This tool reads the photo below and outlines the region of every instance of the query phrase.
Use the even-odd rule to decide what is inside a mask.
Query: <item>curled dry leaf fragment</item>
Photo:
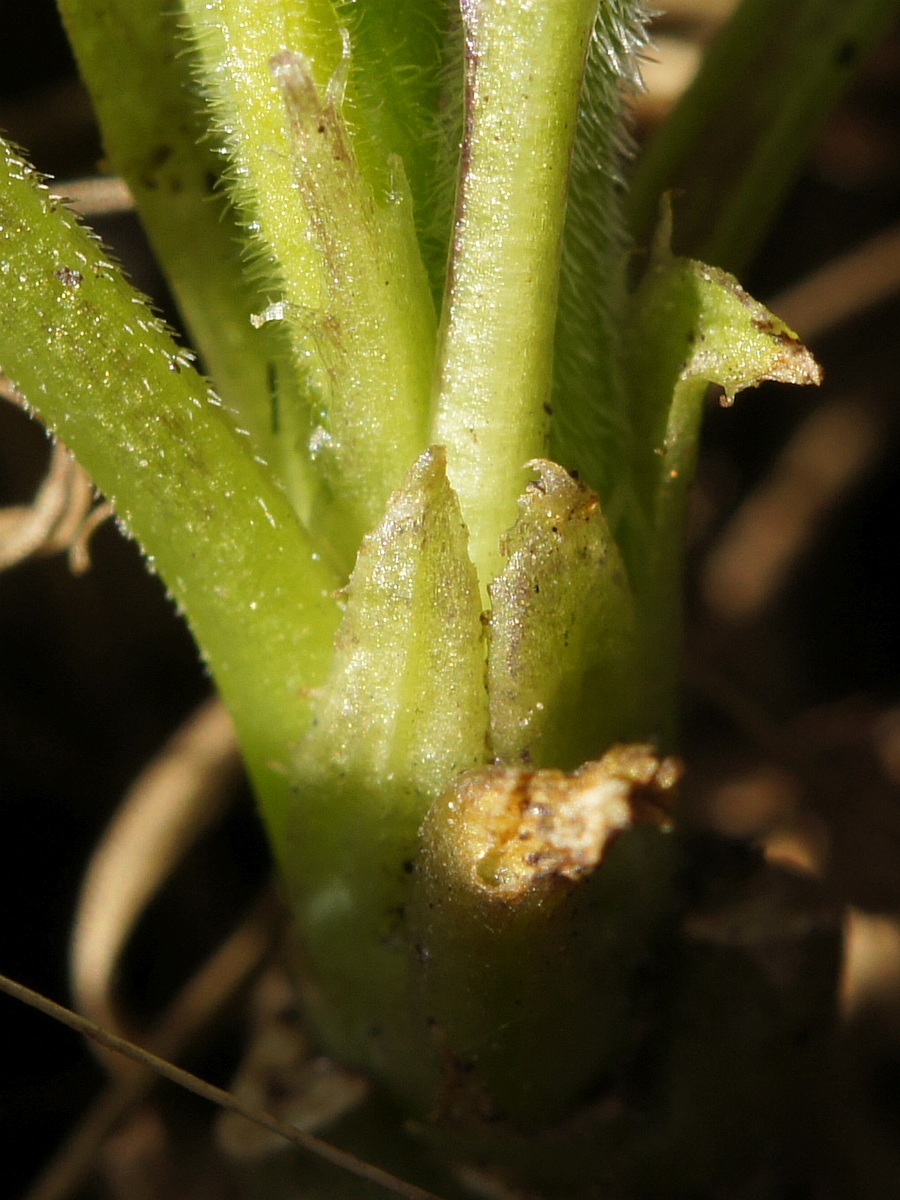
[[[681,772],[675,759],[657,759],[649,745],[614,746],[600,761],[588,763],[571,773],[553,769],[530,770],[499,765],[468,773],[461,781],[449,817],[459,849],[460,866],[468,872],[471,884],[511,903],[550,881],[575,883],[600,865],[612,840],[624,830],[643,823],[665,830],[670,828],[675,785]]]
[[[62,443],[55,443],[46,474],[31,504],[10,506],[0,510],[0,570],[6,569],[32,556],[68,552],[71,569],[76,574],[83,574],[90,565],[88,545],[91,534],[113,511],[108,503],[94,504],[95,493],[91,480]]]

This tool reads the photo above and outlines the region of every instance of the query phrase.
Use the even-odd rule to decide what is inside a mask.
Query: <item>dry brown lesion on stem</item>
[[[665,831],[671,830],[674,789],[682,771],[674,758],[657,759],[650,745],[619,745],[608,751],[599,762],[588,762],[570,774],[557,769],[530,770],[520,767],[497,765],[464,775],[447,811],[448,836],[454,848],[455,864],[472,888],[513,904],[537,888],[546,888],[563,881],[573,885],[600,866],[614,837],[626,830],[643,824]]]
[[[466,773],[431,809],[422,829],[422,848],[410,908],[427,1017],[445,1066],[444,1088],[436,1106],[446,1119],[448,1103],[460,1115],[459,1079],[466,1079],[466,1095],[478,1099],[471,1109],[524,1128],[547,1126],[571,1114],[597,1082],[620,1070],[639,1042],[649,998],[643,972],[679,913],[680,843],[673,829],[674,791],[681,770],[674,759],[659,759],[648,745],[621,745],[572,772],[497,765]]]

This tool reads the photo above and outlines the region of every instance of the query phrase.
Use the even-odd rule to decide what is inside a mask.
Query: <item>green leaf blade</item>
[[[203,70],[232,159],[236,200],[255,242],[258,266],[266,273],[274,301],[260,318],[282,322],[292,345],[294,365],[304,384],[306,411],[293,423],[307,432],[294,449],[319,482],[309,518],[320,530],[340,563],[348,570],[362,535],[378,521],[388,496],[426,444],[435,323],[430,287],[417,242],[412,202],[400,159],[388,153],[381,161],[381,176],[372,182],[355,152],[360,142],[343,113],[353,57],[328,0],[301,7],[279,0],[261,7],[246,0],[186,0],[185,7],[202,57]]]
[[[419,827],[430,803],[461,772],[485,761],[488,720],[480,597],[457,501],[446,480],[443,450],[436,448],[422,455],[390,502],[382,522],[364,539],[351,581],[332,674],[314,700],[315,719],[297,755],[298,800],[293,830],[297,868],[292,880],[306,952],[315,983],[311,1001],[326,1043],[351,1061],[392,1077],[402,1092],[423,1103],[422,1032],[410,1033],[409,954],[402,914]]]
[[[505,540],[508,564],[491,585],[490,649],[488,670],[493,753],[499,761],[571,768],[606,751],[613,742],[634,738],[634,609],[625,570],[595,494],[554,462],[538,461],[529,465],[540,474],[520,500],[518,521]]]
[[[811,354],[786,325],[747,294],[730,274],[694,261],[673,256],[667,248],[668,232],[664,221],[654,256],[635,298],[626,337],[626,364],[636,432],[633,477],[649,533],[635,585],[644,658],[643,673],[646,709],[665,747],[673,741],[680,632],[684,527],[688,492],[693,479],[704,406],[710,383],[723,388],[728,404],[736,393],[769,380],[804,385],[820,383],[821,371]]]

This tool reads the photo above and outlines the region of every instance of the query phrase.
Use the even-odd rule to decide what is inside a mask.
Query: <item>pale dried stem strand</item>
[[[278,1120],[245,1104],[232,1094],[207,1082],[127,1040],[113,1035],[89,1020],[4,975],[0,975],[0,990],[98,1043],[106,1048],[151,1068],[163,1077],[221,1108],[238,1113],[245,1118],[277,1133],[289,1143],[345,1171],[408,1200],[439,1200],[433,1193],[400,1179],[386,1171],[368,1163],[326,1141]]]
[[[813,412],[799,427],[760,485],[747,497],[707,555],[702,578],[703,596],[711,612],[718,618],[737,623],[758,619],[776,598],[795,564],[809,550],[824,520],[870,466],[884,440],[884,415],[878,410],[853,398],[840,398]]]
[[[148,1039],[148,1047],[161,1057],[174,1060],[201,1030],[207,1027],[264,963],[272,947],[282,923],[283,908],[268,888],[235,930],[184,985]],[[63,1200],[78,1190],[94,1164],[99,1149],[122,1120],[145,1098],[158,1077],[152,1067],[117,1057],[118,1065],[113,1078],[82,1116],[79,1122],[23,1200]]]
[[[97,527],[112,514],[112,507],[104,501],[94,506],[95,490],[91,479],[63,444],[57,441],[53,446],[46,474],[31,504],[9,506],[0,510],[0,572],[34,556],[67,552],[73,574],[83,574],[90,566],[88,547],[90,537]],[[0,374],[0,396],[19,407],[27,408],[25,400],[6,377]]]
[[[782,293],[771,302],[772,309],[807,341],[822,337],[841,324],[900,292],[900,224],[871,237],[844,255],[830,261]]]
[[[106,1028],[122,1035],[134,1035],[134,1029],[123,1013],[114,991],[119,958],[137,921],[154,894],[199,835],[219,816],[240,775],[241,765],[233,725],[218,697],[201,704],[137,778],[94,852],[86,874],[76,912],[70,957],[72,988],[78,1010]],[[121,1059],[105,1063],[113,1074],[122,1067]]]
[[[14,505],[0,510],[0,570],[5,570],[33,556],[46,556],[61,552],[67,552],[73,574],[83,574],[90,566],[88,543],[91,535],[112,513],[112,507],[104,502],[94,507],[94,487],[89,477],[62,443],[55,443],[46,475],[31,505]]]
[[[136,203],[126,183],[120,178],[103,176],[63,181],[53,187],[53,192],[61,196],[70,209],[85,217],[111,216],[133,211]]]

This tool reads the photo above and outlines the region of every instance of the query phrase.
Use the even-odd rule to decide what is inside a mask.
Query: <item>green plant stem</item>
[[[110,166],[125,179],[133,195],[153,249],[173,289],[191,339],[227,406],[235,411],[239,423],[249,428],[262,454],[272,461],[278,456],[271,430],[269,375],[275,350],[271,337],[251,328],[250,315],[264,306],[266,297],[246,271],[240,250],[241,236],[225,197],[216,187],[223,165],[221,146],[211,140],[192,75],[193,61],[186,48],[177,53],[178,21],[171,5],[161,0],[59,0],[59,7],[102,128],[104,147]]]
[[[442,321],[439,389],[432,441],[447,446],[449,477],[459,497],[471,538],[471,552],[484,590],[501,567],[499,537],[514,521],[526,461],[546,455],[558,275],[568,173],[585,55],[596,11],[596,0],[558,0],[553,4],[467,0],[462,5],[467,47],[465,131],[451,261]]]
[[[435,319],[428,278],[418,249],[411,198],[401,159],[386,153],[377,172],[363,170],[355,155],[355,138],[344,116],[344,94],[352,59],[352,47],[343,48],[335,12],[326,0],[303,6],[280,0],[261,5],[244,0],[184,0],[203,62],[203,71],[233,163],[236,200],[255,243],[258,261],[279,301],[264,314],[285,324],[307,392],[307,435],[298,440],[296,454],[310,459],[322,491],[309,520],[329,539],[345,569],[350,567],[360,539],[381,517],[387,497],[425,446],[432,370]]]
[[[314,549],[283,494],[254,460],[249,441],[237,435],[216,398],[162,325],[70,213],[47,190],[5,142],[0,153],[0,261],[5,279],[14,280],[0,309],[0,364],[42,419],[73,449],[185,612],[234,719],[278,853],[283,855],[290,753],[309,720],[308,688],[325,679],[339,613],[333,594],[336,581]]]
[[[631,453],[630,413],[621,373],[621,318],[626,303],[625,270],[628,244],[623,207],[622,179],[631,147],[625,134],[624,113],[628,97],[640,85],[639,55],[647,47],[646,10],[637,0],[606,0],[600,6],[586,66],[572,161],[562,255],[559,303],[555,337],[551,455],[600,495],[605,515],[628,561],[638,534],[626,528],[640,521],[626,480],[620,465]]]
[[[675,250],[731,271],[739,271],[750,261],[765,236],[793,178],[804,161],[824,121],[866,57],[900,12],[897,0],[746,0],[708,50],[699,74],[641,158],[627,202],[631,229],[639,246],[649,244],[663,191],[673,190],[676,199]]]
[[[639,636],[643,643],[643,700],[639,709],[665,749],[674,745],[683,581],[684,530],[687,499],[693,479],[702,417],[709,383],[721,386],[729,403],[737,393],[769,379],[803,385],[821,382],[821,369],[793,331],[740,288],[735,279],[723,271],[672,255],[668,248],[669,224],[664,220],[650,263],[634,299],[626,336],[626,368],[636,436],[632,476],[651,531],[636,582]]]
[[[675,782],[669,764],[660,765],[643,747],[620,747],[571,774],[496,766],[467,774],[430,809],[422,833],[423,846],[413,892],[412,917],[422,949],[420,966],[430,1012],[442,1033],[447,1086],[455,1088],[462,1127],[508,1118],[525,1127],[552,1125],[581,1101],[594,1081],[608,1078],[632,1053],[642,1025],[642,962],[680,904],[674,883],[681,852],[666,812],[665,790]]]
[[[300,801],[294,811],[295,882],[292,891],[305,950],[311,1009],[328,1051],[391,1082],[394,1092],[421,1114],[435,1101],[435,1064],[410,977],[411,966],[404,913],[420,826],[428,807],[460,773],[486,761],[489,706],[484,683],[484,637],[478,581],[466,551],[466,533],[454,493],[447,482],[443,448],[431,448],[412,466],[403,487],[392,496],[383,519],[362,544],[350,582],[331,676],[314,700],[314,719],[295,759]]]

